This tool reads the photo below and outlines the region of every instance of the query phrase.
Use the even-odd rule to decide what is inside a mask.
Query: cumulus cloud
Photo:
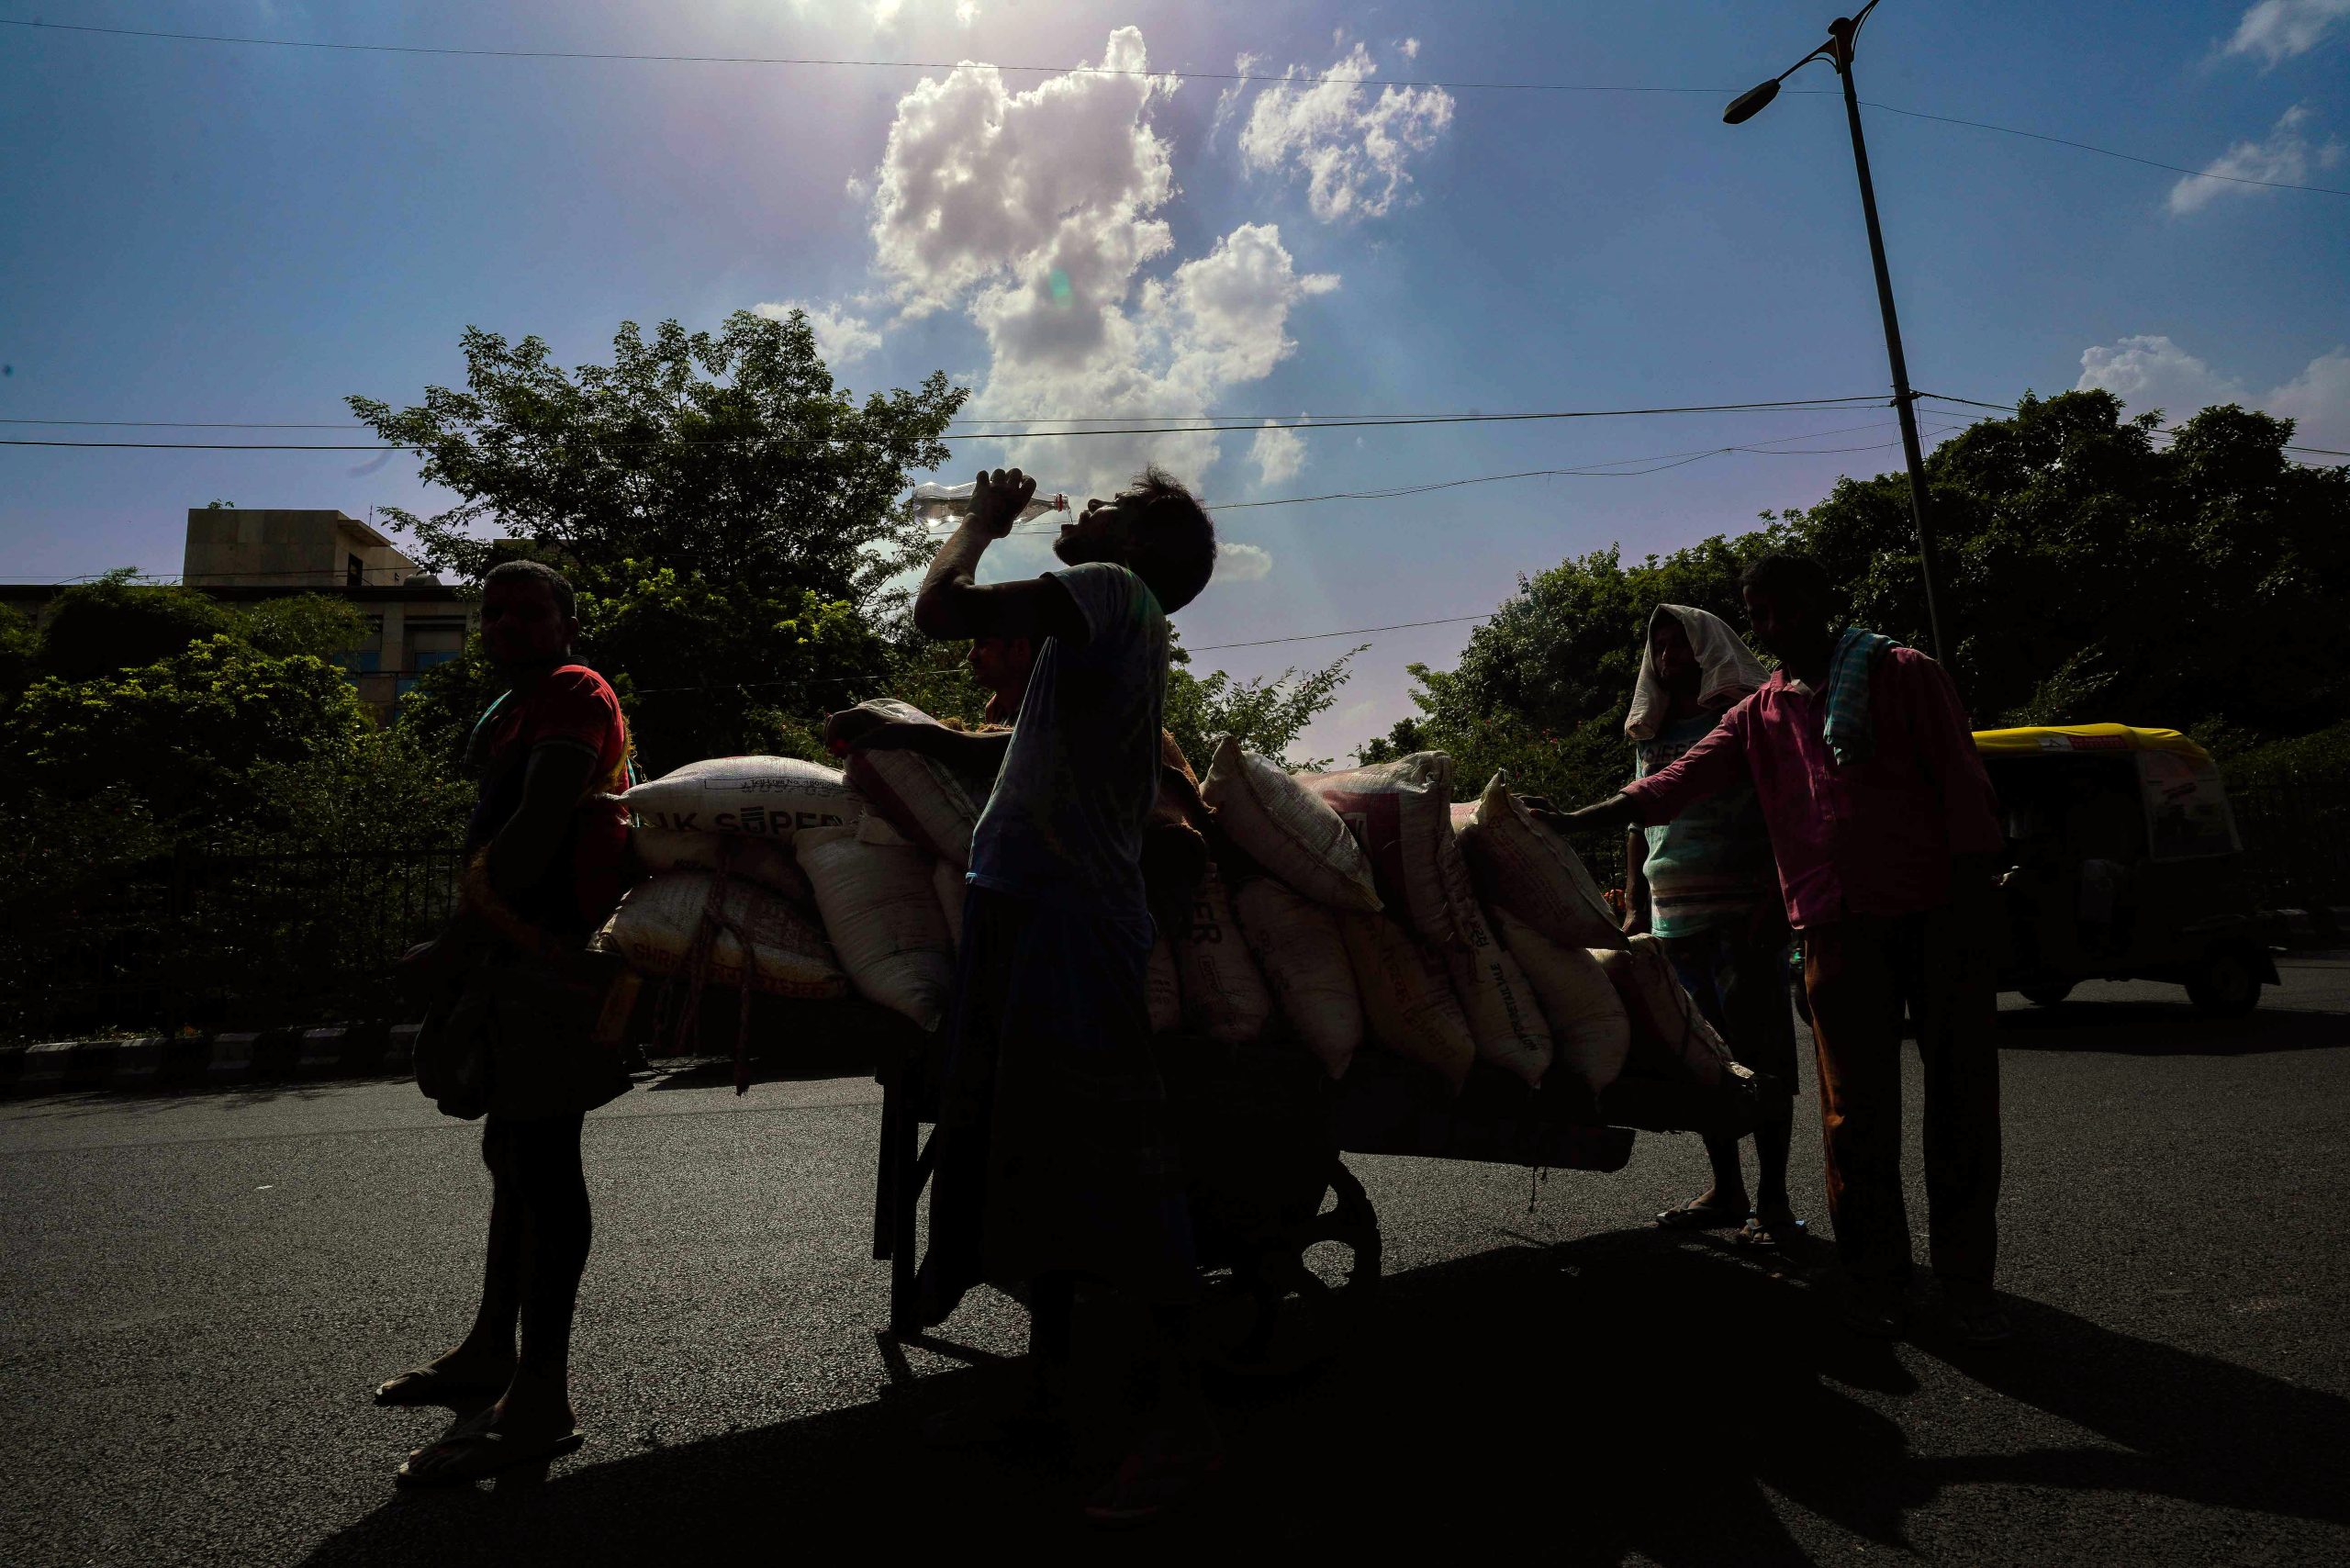
[[[872,324],[836,306],[791,301],[760,303],[754,307],[755,314],[783,320],[795,309],[805,312],[820,354],[829,367],[835,370],[867,354],[879,346],[882,335]]]
[[[2256,392],[2238,378],[2219,371],[2165,335],[2138,335],[2084,351],[2076,389],[2105,389],[2120,397],[2133,414],[2160,409],[2170,422],[2183,420],[2212,404],[2237,403],[2296,420],[2295,444],[2340,450],[2350,449],[2350,349],[2338,348],[2311,361],[2296,377],[2265,392]]]
[[[2168,208],[2175,216],[2195,212],[2225,194],[2249,195],[2261,187],[2234,183],[2244,179],[2294,184],[2305,181],[2314,169],[2331,168],[2342,160],[2344,150],[2339,140],[2329,139],[2322,145],[2312,145],[2307,130],[2313,115],[2305,106],[2296,105],[2282,115],[2265,140],[2240,141],[2207,167],[2204,175],[2184,176],[2169,191]],[[2224,179],[2205,178],[2205,174],[2229,177]]]
[[[1162,276],[1145,276],[1146,265],[1169,258],[1174,238],[1160,212],[1175,193],[1168,144],[1148,123],[1153,106],[1177,90],[1173,79],[1148,75],[1142,33],[1129,26],[1112,34],[1101,63],[1119,74],[1069,74],[1013,93],[992,67],[968,63],[919,84],[901,100],[876,184],[871,228],[876,266],[891,297],[910,317],[958,308],[984,332],[991,359],[972,407],[1002,420],[1071,415],[1195,415],[1233,385],[1261,379],[1295,347],[1285,328],[1298,302],[1337,286],[1336,276],[1298,272],[1274,225],[1242,225]],[[1102,494],[1149,459],[1194,484],[1217,458],[1214,434],[1191,431],[1158,437],[1009,442],[1005,460],[1041,470],[1048,486]]]
[[[1268,420],[1253,439],[1248,457],[1259,468],[1260,483],[1275,484],[1294,476],[1303,466],[1305,459],[1305,442],[1296,431]]]
[[[1260,90],[1237,143],[1247,167],[1260,174],[1285,170],[1306,178],[1310,210],[1323,221],[1381,217],[1410,192],[1409,162],[1430,147],[1450,122],[1455,102],[1442,88],[1382,88],[1375,98],[1366,89],[1377,68],[1365,46],[1359,42],[1315,82],[1315,73],[1292,65],[1280,84]]]
[[[2312,50],[2335,25],[2350,18],[2350,0],[2259,0],[2244,14],[2236,30],[2225,47],[2228,53],[2257,55],[2268,67]]]
[[[1246,79],[1229,83],[1218,95],[1208,137],[1208,144],[1212,147],[1237,110],[1241,98],[1253,84]],[[1265,62],[1264,56],[1244,50],[1234,58],[1234,73],[1240,77],[1252,77],[1260,73]]]
[[[877,31],[887,31],[894,28],[903,6],[903,0],[871,0],[867,8],[871,21]]]
[[[1259,546],[1243,543],[1219,542],[1214,574],[1214,580],[1220,584],[1244,583],[1262,580],[1270,575],[1273,563],[1270,552]]]

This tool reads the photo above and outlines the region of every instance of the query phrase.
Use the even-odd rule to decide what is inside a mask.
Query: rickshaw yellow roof
[[[2080,725],[2032,727],[1975,732],[1973,738],[1979,756],[1990,756],[2153,750],[2178,753],[2208,764],[2209,753],[2179,731],[2101,723]]]

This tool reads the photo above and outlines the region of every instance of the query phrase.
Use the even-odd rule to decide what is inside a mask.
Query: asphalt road
[[[2262,1013],[2235,1025],[2200,1021],[2165,987],[2092,987],[2058,1012],[2004,1017],[2008,1148],[2003,1273],[2022,1333],[2001,1351],[1853,1342],[1828,1320],[1823,1280],[1643,1226],[1703,1183],[1694,1139],[1645,1137],[1623,1173],[1556,1175],[1538,1191],[1522,1170],[1394,1159],[1355,1159],[1384,1223],[1388,1279],[1343,1360],[1268,1384],[1223,1383],[1229,1468],[1207,1502],[1115,1550],[1144,1558],[1442,1550],[1600,1562],[1850,1562],[1898,1552],[1934,1562],[2285,1563],[2350,1560],[2350,1258],[2341,1245],[2350,1202],[2350,958],[2300,958]],[[447,1417],[369,1405],[373,1382],[443,1347],[469,1316],[485,1190],[470,1129],[440,1119],[408,1084],[347,1084],[170,1098],[62,1098],[0,1104],[0,1554],[12,1563],[609,1563],[896,1553],[912,1545],[1086,1550],[1075,1507],[1106,1446],[934,1454],[915,1439],[918,1417],[970,1392],[1021,1335],[1019,1311],[993,1296],[967,1306],[942,1350],[884,1346],[884,1271],[866,1255],[878,1092],[856,1077],[760,1081],[746,1098],[695,1076],[642,1087],[590,1120],[588,1156],[599,1227],[576,1346],[576,1394],[591,1443],[552,1473],[454,1495],[396,1495],[390,1471]],[[1821,1215],[1816,1138],[1796,1148],[1797,1206]]]

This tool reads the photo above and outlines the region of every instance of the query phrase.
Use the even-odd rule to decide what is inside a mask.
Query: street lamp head
[[[1780,90],[1780,80],[1774,79],[1761,84],[1732,101],[1724,111],[1723,119],[1726,124],[1738,125],[1750,118],[1774,100]]]

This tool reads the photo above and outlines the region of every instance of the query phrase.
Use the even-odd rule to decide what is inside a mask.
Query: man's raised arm
[[[980,586],[975,577],[987,545],[1007,535],[1035,491],[1035,483],[1016,468],[979,474],[968,510],[957,529],[941,546],[916,598],[913,611],[914,625],[926,636],[944,641],[989,636],[1039,641],[1050,635],[1076,646],[1086,641],[1090,632],[1067,590],[1048,577]]]

